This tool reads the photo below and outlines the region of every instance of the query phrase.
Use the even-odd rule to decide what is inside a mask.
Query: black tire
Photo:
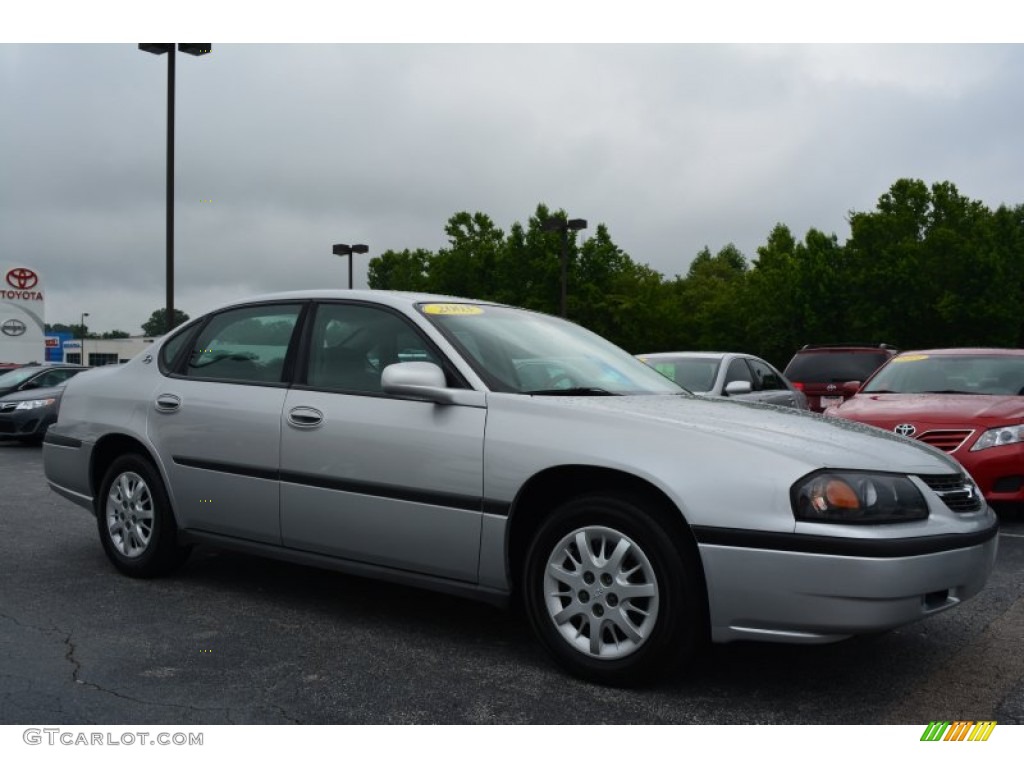
[[[190,553],[190,547],[179,546],[177,539],[177,528],[165,488],[159,474],[149,459],[136,454],[126,454],[116,459],[108,469],[101,484],[95,507],[99,535],[105,552],[112,562],[122,573],[134,577],[146,578],[165,575],[183,563]]]
[[[704,605],[704,588],[693,548],[677,540],[652,512],[650,499],[622,494],[596,494],[574,499],[557,508],[536,532],[526,554],[522,584],[524,608],[538,639],[559,664],[575,676],[601,684],[626,687],[648,683],[653,676],[667,674],[694,656],[707,634]],[[598,556],[592,559],[580,557],[576,536],[581,531],[588,532],[586,547]],[[623,541],[625,554],[618,566],[608,552]],[[638,596],[651,589],[644,584],[653,584],[655,598]],[[599,626],[595,642],[593,627]]]

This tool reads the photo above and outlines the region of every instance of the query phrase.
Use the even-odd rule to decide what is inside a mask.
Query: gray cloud
[[[528,218],[539,201],[609,226],[613,239],[635,259],[669,275],[684,272],[699,249],[734,242],[750,259],[776,222],[788,223],[799,237],[811,226],[845,237],[848,210],[866,210],[901,175],[956,182],[962,193],[991,205],[1019,203],[1024,150],[1019,141],[1024,50],[1020,46],[428,45],[216,45],[207,58],[178,58],[176,213],[177,304],[192,314],[251,292],[345,284],[347,264],[329,253],[332,242],[368,242],[372,256],[386,249],[443,246],[446,219],[459,210],[484,211],[503,229]],[[0,260],[38,267],[48,282],[47,319],[73,323],[86,310],[95,328],[136,330],[163,300],[165,60],[124,45],[0,45],[0,165]],[[366,256],[356,261],[357,284],[364,284]]]

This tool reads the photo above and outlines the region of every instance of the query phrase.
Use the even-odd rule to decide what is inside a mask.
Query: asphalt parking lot
[[[103,556],[92,517],[46,488],[39,449],[0,440],[0,724],[439,723],[924,724],[937,719],[987,719],[1024,725],[1024,520],[1004,518],[997,567],[985,591],[962,606],[903,629],[826,646],[726,645],[709,648],[698,668],[636,691],[603,688],[567,678],[542,654],[519,613],[436,594],[230,553],[197,549],[187,564],[170,578],[146,582],[120,576]]]

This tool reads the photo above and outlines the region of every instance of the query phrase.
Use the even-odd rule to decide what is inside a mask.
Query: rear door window
[[[299,304],[283,305],[261,305],[227,310],[213,317],[196,339],[183,373],[190,378],[227,380],[254,383],[281,383],[287,353],[301,309]]]

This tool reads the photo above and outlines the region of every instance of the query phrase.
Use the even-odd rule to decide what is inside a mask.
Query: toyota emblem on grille
[[[836,390],[837,386],[834,384],[828,384],[826,388],[827,391],[831,392]]]
[[[909,437],[915,434],[916,428],[911,424],[899,424],[894,428],[894,432],[905,437]]]
[[[9,336],[21,336],[26,332],[27,328],[26,324],[20,320],[12,318],[5,321],[0,328],[3,334]]]

